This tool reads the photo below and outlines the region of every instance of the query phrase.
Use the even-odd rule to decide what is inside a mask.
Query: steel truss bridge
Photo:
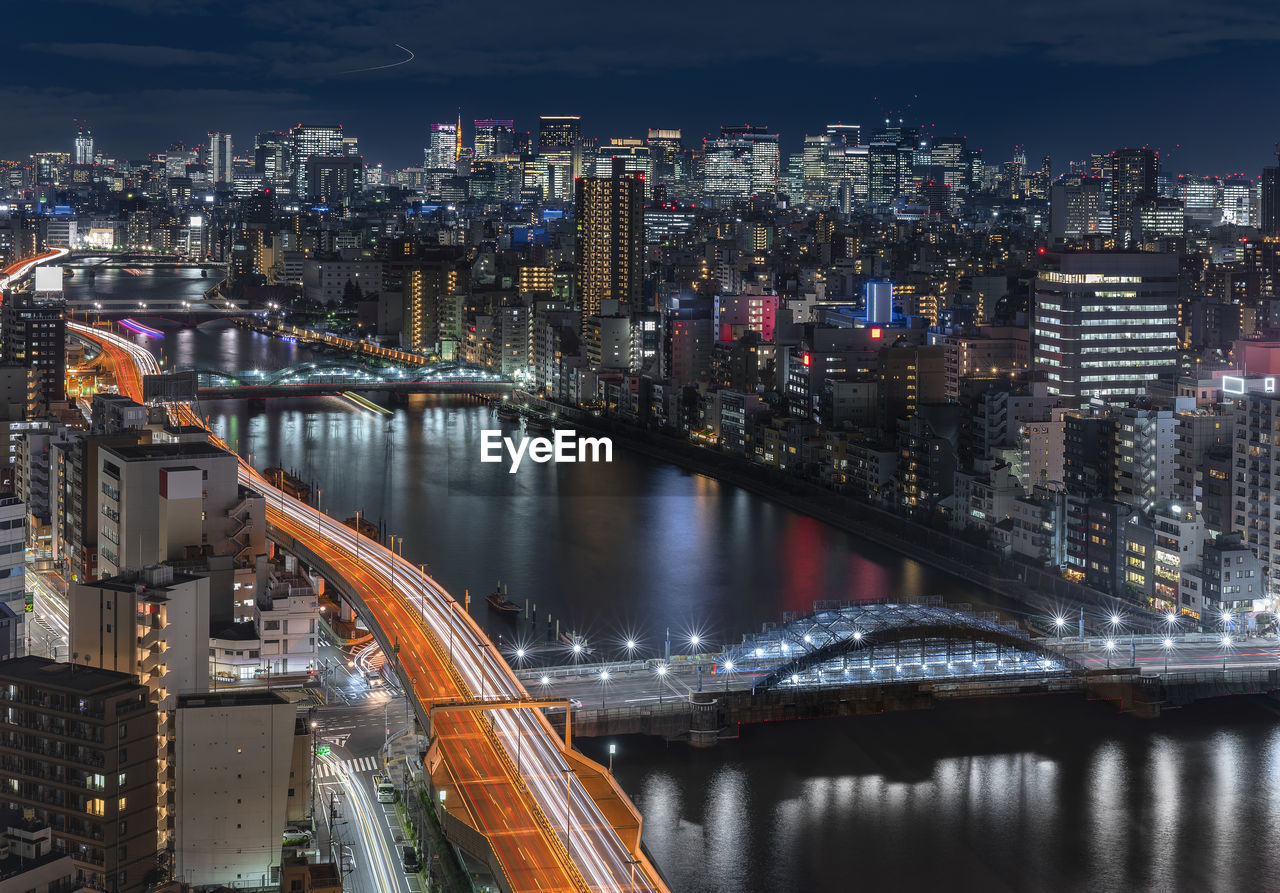
[[[723,652],[718,671],[740,676],[755,691],[785,687],[866,684],[922,679],[951,679],[1036,674],[1068,675],[1083,671],[1083,666],[1022,633],[1015,623],[999,621],[994,614],[976,614],[940,604],[848,604],[818,608],[814,613],[771,626]]]

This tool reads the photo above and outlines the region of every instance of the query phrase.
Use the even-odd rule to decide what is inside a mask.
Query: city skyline
[[[13,51],[13,76],[0,94],[10,113],[27,125],[0,144],[3,158],[64,149],[74,117],[91,122],[100,146],[118,158],[137,158],[214,130],[247,135],[300,122],[341,121],[362,138],[368,162],[403,168],[420,156],[430,123],[463,118],[515,117],[518,129],[533,131],[539,114],[581,114],[585,133],[598,138],[642,136],[648,128],[680,127],[691,144],[727,123],[763,123],[782,135],[784,152],[798,151],[802,137],[835,119],[870,127],[891,115],[941,136],[963,134],[996,162],[1025,144],[1029,157],[1053,156],[1054,167],[1123,145],[1150,145],[1161,150],[1165,170],[1213,174],[1256,171],[1270,161],[1276,134],[1261,132],[1239,139],[1229,122],[1248,119],[1266,107],[1267,42],[1280,34],[1280,22],[1258,3],[1215,6],[1186,2],[1145,15],[1146,3],[1106,12],[1106,29],[1086,7],[1068,18],[1041,4],[1008,14],[967,6],[962,13],[943,5],[905,10],[829,10],[772,23],[770,8],[735,5],[733,18],[716,17],[713,4],[680,13],[657,9],[650,29],[634,29],[627,18],[593,14],[589,27],[557,27],[515,4],[487,8],[482,22],[467,11],[375,3],[356,21],[321,4],[287,16],[268,8],[227,16],[211,4],[108,0],[79,4],[55,40],[43,39],[34,12],[17,11],[16,31],[30,35]],[[955,78],[963,79],[965,103],[955,103]],[[1231,90],[1219,86],[1223,70],[1231,73]],[[99,39],[108,26],[115,40]]]

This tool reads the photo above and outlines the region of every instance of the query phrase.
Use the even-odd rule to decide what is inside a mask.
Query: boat
[[[62,269],[62,274],[65,279],[69,279],[74,278],[74,270],[69,266],[64,266]]]
[[[201,274],[202,278],[207,278],[208,276],[208,272],[207,268],[202,268],[201,270]]]
[[[525,418],[525,427],[527,432],[550,433],[553,431],[553,425],[551,420],[544,417],[530,415]]]
[[[497,406],[496,412],[497,416],[500,420],[514,420],[519,417],[519,413],[518,409],[509,403],[503,402]]]
[[[505,588],[499,583],[497,589],[487,597],[486,601],[491,609],[500,613],[507,615],[514,615],[520,613],[520,607],[509,599],[506,594]]]

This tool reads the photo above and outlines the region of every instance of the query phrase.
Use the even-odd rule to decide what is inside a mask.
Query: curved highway
[[[664,891],[668,889],[636,844],[633,855],[574,771],[583,758],[566,759],[562,742],[540,710],[524,709],[441,713],[433,719],[448,777],[435,779],[453,806],[455,795],[465,806],[466,822],[487,837],[511,888],[520,891]],[[529,697],[522,684],[472,618],[434,580],[386,548],[271,486],[244,460],[239,461],[241,483],[267,495],[269,524],[320,558],[359,592],[371,616],[365,619],[380,626],[386,641],[399,641],[401,667],[420,705],[459,700],[505,700]],[[145,348],[105,330],[68,322],[68,329],[99,344],[116,366],[120,392],[141,402],[141,375],[160,373],[156,359]],[[205,427],[187,405],[170,405],[177,422]],[[617,802],[630,804],[611,778],[601,773]]]

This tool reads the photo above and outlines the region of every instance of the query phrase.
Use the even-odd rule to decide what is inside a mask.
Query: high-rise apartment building
[[[1141,204],[1155,199],[1157,195],[1156,179],[1158,166],[1156,153],[1149,148],[1126,149],[1115,150],[1111,155],[1110,174],[1112,209],[1112,232],[1116,235],[1116,248],[1126,248],[1137,242],[1138,210]]]
[[[644,182],[639,176],[627,173],[620,159],[614,159],[611,177],[583,177],[576,180],[575,247],[578,266],[578,299],[584,316],[599,315],[604,301],[613,300],[629,303],[633,309],[641,309],[644,250],[643,218]]]
[[[222,182],[229,183],[234,181],[232,136],[228,133],[212,132],[208,134],[209,140],[207,165],[210,181],[214,183]]]
[[[29,292],[9,294],[0,307],[0,326],[3,330],[4,362],[10,365],[19,365],[36,370],[39,389],[45,405],[65,400],[66,347],[65,342],[65,301],[58,299],[41,299]]]
[[[1049,393],[1060,397],[1066,406],[1079,407],[1098,397],[1105,400],[1135,398],[1162,374],[1176,370],[1178,338],[1178,256],[1173,254],[1112,252],[1046,255],[1046,267],[1036,276],[1033,320],[1034,368],[1047,378]]]
[[[0,663],[0,708],[6,720],[0,735],[0,807],[29,814],[52,829],[53,849],[71,855],[79,882],[87,888],[122,893],[141,893],[150,886],[148,874],[157,867],[158,819],[157,775],[159,744],[156,706],[133,675],[27,656]]]

